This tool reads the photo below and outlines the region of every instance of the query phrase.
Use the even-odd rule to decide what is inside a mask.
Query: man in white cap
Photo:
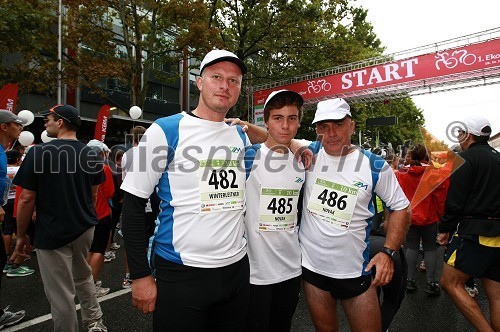
[[[312,143],[310,147],[316,154],[316,161],[313,167],[306,172],[306,181],[304,187],[303,211],[299,235],[302,255],[302,275],[306,299],[315,328],[320,331],[338,331],[337,300],[341,301],[352,330],[359,331],[381,331],[381,321],[379,305],[375,286],[385,286],[392,278],[395,261],[409,225],[408,202],[389,165],[379,156],[351,145],[351,137],[354,132],[355,124],[352,118],[349,105],[342,99],[329,99],[318,103],[314,121],[319,141]],[[372,198],[374,194],[378,195],[390,210],[391,223],[388,230],[383,251],[377,254],[370,260],[369,245],[369,237],[374,211]],[[376,276],[372,281],[371,268],[376,267]]]
[[[121,187],[124,191],[122,227],[132,283],[132,304],[145,313],[153,312],[153,331],[240,331],[244,329],[249,293],[249,264],[247,256],[243,222],[245,177],[242,154],[249,141],[239,126],[229,126],[224,121],[226,114],[237,102],[247,67],[235,54],[224,50],[213,50],[207,54],[201,63],[199,76],[196,81],[200,94],[198,106],[192,112],[179,114],[159,119],[148,128],[141,140]],[[159,225],[153,241],[150,267],[145,247],[144,214],[147,200],[155,189],[160,197],[161,212],[158,217]]]
[[[465,162],[452,173],[445,206],[445,211],[440,221],[439,228],[438,242],[442,245],[447,246],[441,281],[441,285],[461,312],[478,331],[500,331],[500,186],[497,181],[500,177],[500,153],[487,144],[492,131],[489,121],[481,116],[472,116],[462,121],[462,128],[458,129],[458,140],[463,151],[459,154]],[[485,317],[476,301],[470,297],[464,287],[466,282],[471,278],[480,278],[489,301],[490,315],[490,324]]]

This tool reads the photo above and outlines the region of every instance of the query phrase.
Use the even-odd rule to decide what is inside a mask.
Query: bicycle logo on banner
[[[308,86],[308,93],[318,93],[322,91],[323,91],[327,92],[331,90],[331,84],[325,81],[327,80],[324,79],[321,79],[317,80],[312,80],[307,82]]]
[[[435,63],[437,69],[439,70],[441,69],[440,64],[443,64],[446,68],[450,69],[454,68],[459,64],[463,64],[469,66],[477,62],[477,58],[475,54],[469,53],[465,50],[456,50],[451,53],[451,55],[447,52],[437,52],[435,58],[438,59]]]

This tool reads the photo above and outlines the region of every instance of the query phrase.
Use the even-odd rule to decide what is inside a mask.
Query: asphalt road
[[[391,326],[389,331],[475,331],[472,327],[458,311],[446,294],[435,297],[428,297],[423,290],[425,283],[425,273],[420,271],[417,279],[418,289],[415,293],[407,294],[404,301]],[[36,259],[36,252],[25,264],[37,270],[33,275],[24,277],[10,278],[3,275],[1,291],[0,306],[11,305],[9,310],[14,311],[22,309],[26,311],[25,319],[17,325],[2,329],[2,331],[48,332],[52,330],[52,324],[49,304],[45,297]],[[112,288],[110,293],[104,297],[100,298],[105,324],[110,332],[118,331],[122,332],[145,331],[152,331],[151,315],[145,315],[131,306],[131,291],[122,289],[121,284],[123,276],[124,266],[123,247],[116,252],[117,259],[105,265],[102,272],[103,286]],[[292,324],[292,331],[315,331],[304,300],[302,294]],[[479,286],[479,295],[476,299],[484,311],[487,307],[487,302],[483,289]],[[349,331],[349,326],[341,308],[339,308],[341,319],[341,331]],[[120,245],[122,239],[117,236]]]

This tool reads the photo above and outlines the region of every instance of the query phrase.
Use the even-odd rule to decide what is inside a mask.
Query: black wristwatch
[[[399,257],[399,252],[398,250],[394,250],[386,247],[383,247],[382,252],[386,254],[394,261],[396,261]]]

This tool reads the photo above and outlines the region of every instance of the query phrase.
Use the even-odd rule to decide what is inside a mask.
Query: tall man
[[[132,303],[145,313],[153,312],[154,331],[242,331],[245,322],[249,290],[249,269],[243,223],[245,174],[241,156],[245,146],[249,145],[248,139],[239,126],[228,126],[223,120],[229,109],[235,105],[240,93],[243,76],[247,70],[245,64],[233,53],[223,50],[214,50],[207,54],[201,64],[197,84],[200,94],[198,106],[194,111],[159,119],[148,128],[138,147],[123,183],[124,197],[122,226],[132,280]],[[156,276],[156,282],[152,275],[144,245],[144,210],[147,200],[155,189],[161,201],[161,212],[158,217],[159,225],[153,244],[152,266]]]
[[[500,186],[497,181],[500,177],[500,153],[487,144],[492,131],[488,120],[480,116],[474,116],[463,120],[463,128],[459,130],[458,140],[463,151],[460,155],[465,161],[451,176],[449,188],[445,206],[445,211],[438,227],[439,231],[438,242],[443,245],[448,245],[441,280],[441,284],[461,312],[478,331],[500,331]],[[490,314],[490,325],[486,319],[476,301],[470,297],[464,287],[470,277],[481,278],[489,302]]]
[[[302,273],[305,295],[314,325],[317,331],[338,331],[337,300],[341,300],[352,331],[381,331],[380,311],[375,286],[385,285],[391,280],[394,268],[393,261],[397,259],[398,251],[404,239],[409,223],[408,202],[388,164],[381,157],[355,147],[350,143],[355,124],[352,118],[349,105],[342,99],[330,99],[318,103],[313,123],[320,140],[312,144],[311,148],[317,152],[315,166],[307,172],[304,188],[303,213],[299,237],[302,253]],[[391,224],[388,230],[383,251],[377,254],[370,260],[368,241],[374,212],[372,194],[377,194],[386,204],[391,211]],[[376,267],[376,276],[372,282],[371,267]]]
[[[78,331],[78,323],[74,299],[76,291],[82,310],[82,320],[89,332],[108,331],[102,322],[102,312],[96,296],[96,290],[92,276],[91,268],[86,259],[93,239],[94,227],[98,222],[94,208],[98,185],[103,181],[102,161],[95,152],[77,139],[76,134],[81,122],[78,110],[70,105],[56,105],[45,113],[45,127],[49,137],[57,137],[57,140],[34,146],[29,151],[13,182],[23,188],[19,198],[17,214],[17,236],[16,251],[23,252],[25,246],[30,241],[26,233],[35,205],[37,214],[35,245],[37,249],[38,262],[46,296],[50,304],[55,331]]]
[[[305,168],[296,159],[290,149],[291,142],[298,130],[302,113],[303,98],[298,93],[288,90],[280,90],[270,94],[264,105],[264,122],[268,131],[267,140],[262,144],[257,144],[247,149],[245,160],[247,171],[247,194],[245,222],[250,264],[250,303],[246,327],[246,331],[264,332],[269,331],[289,331],[298,300],[301,281],[301,257],[298,236],[298,222],[297,209],[299,202],[299,194],[305,179]]]
[[[7,202],[5,201],[7,186],[7,157],[5,151],[12,142],[18,138],[26,121],[18,117],[10,111],[4,110],[0,110],[0,193],[0,221],[3,221],[5,214],[3,207]],[[13,313],[4,309],[0,309],[0,329],[6,326],[12,325],[23,319],[25,315],[25,311],[23,310]],[[0,267],[3,269],[7,261],[7,254],[5,249],[3,237],[0,238]]]

